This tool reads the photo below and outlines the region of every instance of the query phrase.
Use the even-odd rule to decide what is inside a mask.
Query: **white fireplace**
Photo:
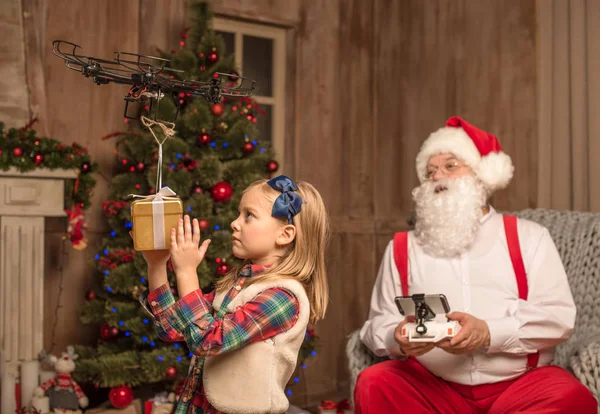
[[[17,376],[21,385],[21,406],[29,406],[35,388],[39,383],[39,373],[38,354],[43,349],[44,297],[44,240],[45,218],[65,216],[64,195],[64,181],[77,178],[77,171],[40,169],[29,172],[21,173],[14,168],[7,171],[0,171],[0,348],[3,352],[5,371],[2,381],[2,403],[1,412],[14,413],[14,409],[9,410],[14,404],[14,384]]]

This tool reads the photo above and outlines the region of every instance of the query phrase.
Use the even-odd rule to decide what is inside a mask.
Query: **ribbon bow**
[[[272,188],[282,193],[275,201],[272,210],[272,216],[278,218],[287,219],[289,224],[293,224],[293,217],[301,211],[303,201],[300,195],[296,192],[298,189],[297,185],[287,176],[282,175],[268,181],[267,184]]]
[[[167,186],[165,186],[159,190],[156,194],[148,195],[139,195],[129,194],[128,197],[140,198],[141,200],[146,201],[160,200],[177,199],[175,192]]]
[[[344,411],[352,409],[351,405],[348,399],[344,399],[337,403],[331,400],[325,400],[321,401],[320,407],[319,407],[321,411],[326,410],[336,410],[336,414],[344,414]]]

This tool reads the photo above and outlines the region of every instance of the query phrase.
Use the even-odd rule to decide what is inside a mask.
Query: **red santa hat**
[[[416,163],[417,173],[421,182],[426,180],[427,165],[430,157],[444,153],[452,153],[463,162],[472,168],[476,175],[490,192],[504,188],[508,185],[513,175],[514,167],[510,157],[504,153],[496,136],[481,130],[458,117],[454,116],[449,119],[444,127],[431,134],[424,142],[417,156]]]

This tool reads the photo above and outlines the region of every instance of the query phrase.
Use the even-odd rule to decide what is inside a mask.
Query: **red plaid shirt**
[[[208,402],[204,395],[202,384],[202,374],[205,357],[221,354],[244,346],[251,343],[267,339],[292,328],[298,319],[299,307],[297,298],[290,291],[280,288],[269,288],[231,313],[227,313],[227,306],[240,291],[246,279],[262,272],[269,267],[257,265],[248,265],[240,274],[233,286],[226,294],[219,309],[213,309],[214,292],[205,295],[199,290],[190,293],[176,302],[167,283],[152,292],[143,294],[140,299],[141,303],[153,316],[159,337],[166,341],[184,341],[194,356],[176,408],[175,414],[203,413],[210,414],[218,412]]]

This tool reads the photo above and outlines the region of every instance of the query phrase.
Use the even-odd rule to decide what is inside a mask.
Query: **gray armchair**
[[[534,221],[548,228],[562,258],[568,277],[578,312],[573,334],[567,342],[558,346],[553,364],[569,369],[586,386],[592,391],[596,399],[600,400],[600,214],[540,209],[529,209],[511,214]],[[385,359],[377,357],[360,342],[358,330],[350,335],[346,348],[351,378],[351,395],[352,397],[358,374],[364,369]]]

